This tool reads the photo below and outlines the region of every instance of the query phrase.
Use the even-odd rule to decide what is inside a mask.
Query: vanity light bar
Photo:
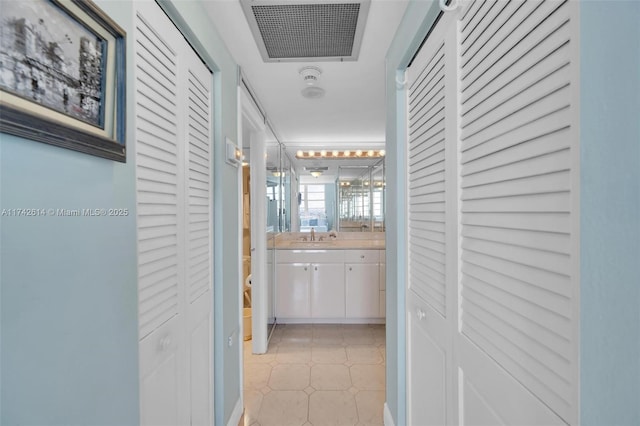
[[[347,187],[352,185],[353,184],[349,181],[339,181],[339,186],[343,187]],[[374,181],[373,186],[376,187],[382,187],[387,185],[382,181]],[[368,187],[370,183],[369,181],[364,181],[363,184]],[[360,182],[358,182],[357,185],[360,185]]]
[[[311,150],[308,151],[298,150],[296,154],[296,158],[301,159],[333,159],[356,158],[379,158],[384,157],[386,153],[385,150],[323,150],[319,151]]]

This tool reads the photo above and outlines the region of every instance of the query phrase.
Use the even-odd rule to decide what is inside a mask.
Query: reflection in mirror
[[[372,166],[358,166],[339,167],[336,189],[338,194],[338,230],[344,232],[381,232],[385,231],[384,218],[385,181],[384,170],[384,159]]]

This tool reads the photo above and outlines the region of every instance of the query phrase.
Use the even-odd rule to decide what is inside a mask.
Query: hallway
[[[268,352],[262,355],[251,355],[251,341],[244,342],[244,390],[245,414],[239,425],[252,426],[284,426],[289,424],[320,425],[383,425],[383,404],[385,400],[385,325],[335,324],[290,324],[277,326],[271,340]]]

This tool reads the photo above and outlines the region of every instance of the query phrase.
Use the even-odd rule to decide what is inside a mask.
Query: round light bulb
[[[380,156],[385,156],[386,153],[385,150],[380,150],[379,153]]]
[[[345,157],[349,157],[351,154],[352,153],[348,150],[346,150],[345,152],[344,150],[344,155]]]
[[[298,150],[296,154],[297,157],[302,157],[304,156],[304,152],[302,150]]]
[[[335,150],[332,152],[332,153],[334,157],[338,157],[339,155],[339,151]]]
[[[326,150],[322,150],[320,153],[322,157],[326,157],[327,153],[327,151]]]
[[[312,150],[308,152],[309,157],[314,157],[315,155],[315,151]]]
[[[361,150],[357,150],[356,152],[356,156],[358,156],[358,157],[362,155],[362,151]]]

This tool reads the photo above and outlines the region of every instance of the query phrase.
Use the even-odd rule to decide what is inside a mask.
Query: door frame
[[[266,217],[264,213],[266,209],[266,187],[260,183],[266,181],[266,157],[265,140],[267,130],[264,117],[256,105],[244,84],[242,77],[240,77],[238,95],[242,121],[246,120],[251,130],[249,137],[250,143],[250,154],[249,163],[251,180],[255,183],[250,186],[250,208],[251,234],[252,318],[252,352],[258,354],[267,352],[268,338],[267,322],[268,316],[267,265],[266,234]],[[243,299],[243,282],[239,287],[241,302]],[[243,310],[240,309],[240,323],[243,328]],[[241,134],[240,140],[244,141],[247,135]],[[242,132],[243,125],[239,122],[240,132]],[[243,330],[240,335],[245,335]],[[242,215],[242,209],[238,212]]]

